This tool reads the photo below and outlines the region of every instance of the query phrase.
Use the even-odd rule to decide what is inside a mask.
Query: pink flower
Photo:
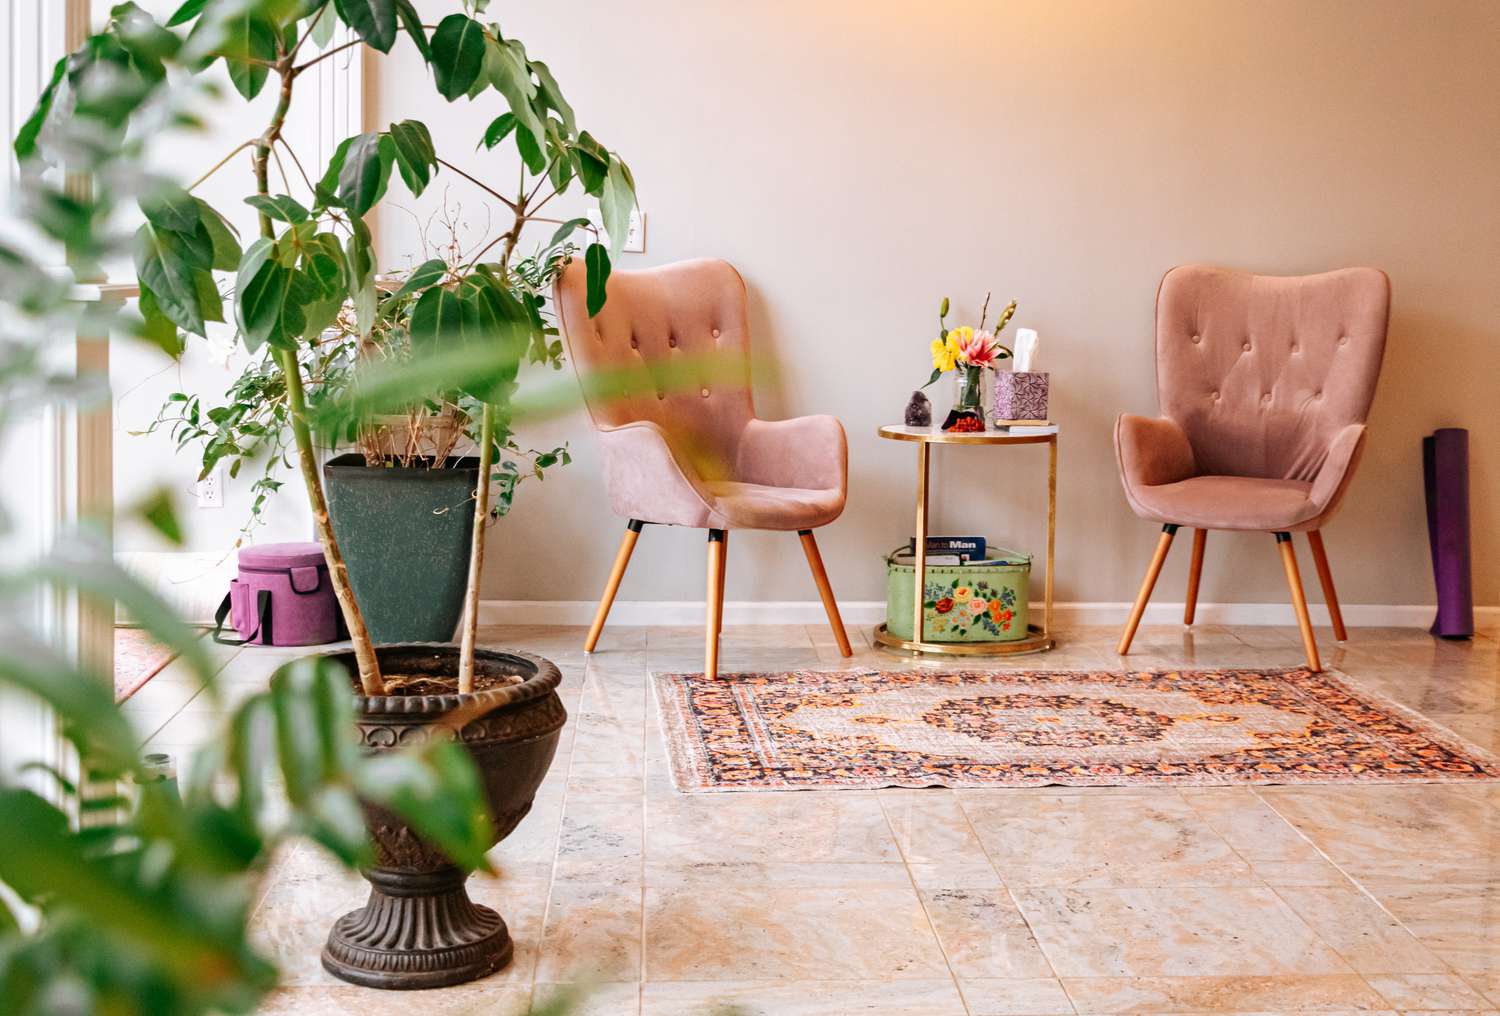
[[[975,331],[971,335],[960,339],[960,357],[969,365],[994,369],[997,359],[997,346],[993,335],[985,331]]]
[[[981,599],[974,599],[969,603],[968,607],[971,613],[976,614],[984,613],[987,608],[987,604],[985,600]]]

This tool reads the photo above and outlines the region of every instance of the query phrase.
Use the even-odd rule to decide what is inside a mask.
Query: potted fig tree
[[[183,187],[160,186],[140,202],[145,221],[136,240],[142,332],[180,349],[179,332],[205,336],[208,322],[226,319],[217,281],[233,273],[232,319],[238,339],[252,352],[267,348],[282,390],[298,468],[353,648],[334,657],[350,670],[361,742],[370,754],[437,737],[458,739],[478,765],[497,842],[523,818],[553,756],[565,714],[556,693],[557,667],[526,653],[484,650],[476,645],[480,584],[494,470],[508,434],[508,406],[525,353],[547,339],[540,297],[518,284],[514,256],[525,225],[545,221],[556,227],[549,249],[563,245],[583,221],[555,222],[539,214],[553,197],[575,185],[597,199],[613,244],[623,241],[634,202],[634,184],[626,164],[578,125],[549,68],[482,16],[488,0],[468,0],[434,25],[424,24],[409,0],[188,0],[162,25],[129,4],[117,8],[109,28],[61,63],[17,149],[24,159],[51,117],[67,117],[90,93],[57,86],[106,74],[122,60],[195,75],[222,59],[236,88],[248,101],[268,88],[277,99],[267,122],[248,148],[259,235],[242,247],[218,211]],[[348,306],[360,339],[373,333],[383,307],[373,243],[365,218],[387,190],[393,170],[418,193],[442,170],[463,176],[509,210],[511,225],[469,263],[417,271],[405,282],[413,360],[404,371],[376,373],[369,386],[389,396],[389,409],[436,390],[472,399],[477,470],[463,612],[457,645],[377,645],[362,615],[319,474],[308,400],[310,348]],[[324,950],[324,966],[347,981],[381,987],[430,987],[482,976],[508,961],[511,941],[498,914],[470,902],[463,886],[468,873],[399,816],[403,809],[365,798],[365,816],[376,846],[368,905],[338,919]],[[485,130],[484,143],[515,145],[524,169],[517,191],[503,195],[438,157],[426,126],[410,119],[345,140],[315,183],[281,133],[306,70],[358,44],[387,53],[402,36],[423,55],[442,99],[499,93],[507,109]],[[611,253],[597,241],[585,248],[591,314],[603,305]],[[311,197],[294,198],[285,162],[303,178]],[[326,45],[340,21],[358,37],[353,43]]]

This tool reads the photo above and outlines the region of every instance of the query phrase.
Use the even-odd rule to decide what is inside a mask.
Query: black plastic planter
[[[446,468],[369,468],[361,454],[344,454],[324,465],[325,484],[332,524],[347,565],[350,583],[374,643],[445,642],[452,639],[461,615],[467,576],[478,470],[476,458],[452,459]]]

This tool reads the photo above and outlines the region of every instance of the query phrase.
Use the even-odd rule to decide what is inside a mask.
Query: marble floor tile
[[[919,894],[950,967],[959,978],[1047,978],[1053,972],[1010,894],[1005,888],[971,888],[950,887],[922,889]]]
[[[880,790],[875,793],[884,811],[902,855],[908,863],[927,863],[962,857],[982,858],[983,850],[955,793],[940,788],[917,790]]]
[[[959,985],[971,1016],[1050,1016],[1073,1013],[1073,1006],[1061,982],[1053,977],[1027,978],[976,978],[959,975]]]
[[[1448,973],[1446,965],[1424,946],[1394,917],[1364,891],[1350,887],[1279,887],[1277,893],[1324,941],[1335,949],[1354,969],[1363,973]]]
[[[1489,787],[1477,785],[1430,784],[1414,786],[1269,787],[1259,790],[1262,799],[1305,835],[1333,862],[1362,884],[1387,883],[1500,882],[1500,812],[1489,799]]]
[[[1411,932],[1416,938],[1462,975],[1476,974],[1496,977],[1495,986],[1500,987],[1500,884],[1460,885],[1372,886],[1371,891]],[[1488,988],[1481,986],[1480,990],[1490,993]]]
[[[734,793],[677,796],[651,801],[647,804],[646,850],[649,861],[667,863],[725,862],[895,862],[903,859],[879,801],[873,792],[798,792],[770,794]]]
[[[960,795],[959,799],[988,855],[1008,886],[1180,886],[1241,885],[1252,876],[1248,865],[1182,797],[1171,791],[1128,795],[1035,794],[1029,795]]]
[[[1403,1011],[1418,1010],[1480,1010],[1492,1007],[1485,998],[1456,975],[1448,972],[1367,974],[1366,981],[1384,997],[1392,1008]]]
[[[718,886],[671,889],[646,888],[645,978],[649,981],[865,979],[892,981],[938,979],[948,976],[948,967],[913,888],[847,889]]]
[[[563,1007],[558,1016],[639,1016],[641,985],[634,980],[620,982],[564,984],[537,982],[531,1000],[531,1011],[536,1014],[545,1011],[547,1006]],[[475,1016],[481,1016],[482,1010],[475,1010]],[[501,1011],[494,1016],[509,1016]]]
[[[886,982],[864,980],[685,982],[648,982],[643,986],[641,1016],[711,1016],[715,1014],[742,1016],[849,1016],[856,1013],[868,1016],[965,1016],[964,1004],[951,978]]]
[[[1350,967],[1269,888],[1037,889],[1013,889],[1013,894],[1047,958],[1061,977],[1150,977],[1311,975],[1353,973]]]
[[[488,980],[458,987],[398,993],[402,1004],[412,1012],[430,1016],[523,1016],[530,1009],[532,990],[530,983],[494,983]],[[260,1016],[366,1016],[389,1005],[395,993],[334,982],[328,984],[281,988],[269,996],[257,1011]]]
[[[587,797],[577,798],[569,797],[565,804],[558,840],[554,878],[582,882],[627,884],[639,888],[641,878],[643,805],[639,799],[613,800]]]
[[[856,889],[861,888],[907,888],[914,877],[900,862],[805,862],[790,860],[782,862],[646,862],[645,869],[645,884],[660,888],[709,887],[726,885]]]
[[[1379,995],[1357,974],[1297,974],[1281,975],[1106,977],[1100,978],[1062,978],[1076,1011],[1083,1016],[1131,1013],[1154,1014],[1239,1014],[1243,1016],[1309,1012],[1371,1016],[1396,1016]]]
[[[641,973],[641,891],[638,885],[599,885],[571,882],[555,882],[548,902],[536,978],[546,982],[585,982],[638,981]]]

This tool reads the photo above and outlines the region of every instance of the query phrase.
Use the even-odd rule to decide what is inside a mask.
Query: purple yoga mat
[[[1468,430],[1460,428],[1444,428],[1423,439],[1423,458],[1428,528],[1437,598],[1437,614],[1429,633],[1445,637],[1460,638],[1473,636],[1474,631],[1471,571],[1468,460]]]

